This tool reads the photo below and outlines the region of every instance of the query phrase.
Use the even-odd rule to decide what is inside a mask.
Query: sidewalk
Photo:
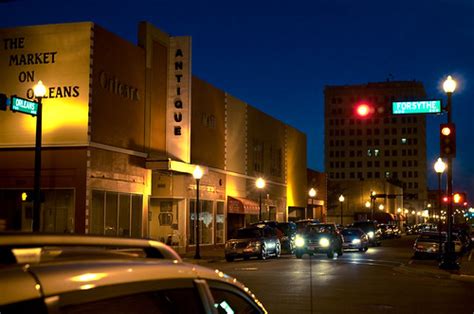
[[[185,253],[180,255],[184,262],[198,264],[198,265],[207,266],[207,264],[212,263],[218,261],[223,261],[225,258],[224,245],[217,246],[200,246],[200,253],[201,259],[194,259],[195,253],[195,248],[191,248]]]
[[[415,273],[422,274],[439,278],[459,280],[462,281],[474,282],[474,251],[472,250],[462,256],[458,261],[461,269],[451,271],[443,270],[438,267],[439,261],[435,260],[430,260],[428,264],[420,265],[415,262],[411,261],[407,264],[398,267],[398,270],[408,273]]]

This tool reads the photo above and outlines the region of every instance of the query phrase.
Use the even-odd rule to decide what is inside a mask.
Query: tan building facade
[[[195,244],[195,212],[197,185],[192,175],[197,164],[205,173],[199,183],[200,215],[200,243],[207,245],[222,244],[232,231],[258,219],[262,195],[262,219],[288,220],[289,208],[304,208],[306,204],[306,135],[242,101],[192,75],[191,37],[171,37],[148,23],[139,24],[138,45],[134,45],[93,23],[79,23],[0,29],[1,41],[7,43],[0,52],[0,69],[7,74],[0,79],[0,92],[33,99],[32,86],[42,79],[48,90],[43,102],[42,180],[41,231],[103,234],[130,237],[148,237],[164,241],[184,250]],[[31,230],[35,126],[36,118],[20,113],[0,112],[0,219],[7,230]],[[265,189],[257,190],[254,182],[260,176],[266,180]]]
[[[411,210],[421,209],[426,202],[427,197],[426,148],[426,128],[425,115],[392,115],[391,110],[392,101],[425,99],[426,94],[422,83],[414,81],[389,82],[371,83],[363,85],[341,86],[329,86],[325,88],[325,168],[330,181],[339,182],[347,181],[355,183],[355,190],[361,180],[379,180],[391,184],[398,185],[403,188],[404,200],[404,207]],[[357,115],[356,108],[362,104],[367,104],[370,113],[366,116]],[[395,214],[399,207],[385,209],[390,213]],[[333,196],[328,202],[337,204],[337,196]]]

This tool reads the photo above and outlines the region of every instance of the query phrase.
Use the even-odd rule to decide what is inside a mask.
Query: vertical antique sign
[[[168,71],[168,89],[166,129],[166,149],[171,158],[188,163],[190,162],[190,152],[191,140],[190,136],[191,126],[191,37],[187,36],[181,37],[171,37],[170,44]]]

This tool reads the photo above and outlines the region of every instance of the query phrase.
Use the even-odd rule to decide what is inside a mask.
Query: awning
[[[228,196],[228,213],[235,214],[247,214],[258,215],[259,213],[259,205],[258,203],[248,199],[239,197],[234,197]]]
[[[388,221],[396,221],[395,215],[393,215],[393,214],[381,211],[376,211],[378,212],[374,212],[374,220],[375,220],[380,223],[384,223],[386,224],[390,222]]]

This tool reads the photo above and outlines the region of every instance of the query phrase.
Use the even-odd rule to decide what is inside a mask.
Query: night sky
[[[474,103],[468,99],[474,99],[474,0],[438,0],[356,1],[352,0],[306,1],[138,1],[8,1],[0,0],[0,27],[87,21],[92,21],[136,44],[138,23],[145,20],[171,35],[191,35],[193,42],[193,74],[306,133],[308,141],[308,167],[324,172],[324,101],[323,90],[325,85],[345,85],[384,81],[391,76],[393,80],[417,80],[423,82],[429,98],[446,99],[441,84],[449,73],[458,81],[458,88],[453,96],[453,118],[457,131],[457,157],[454,164],[454,191],[467,191],[471,205],[474,198],[474,150],[472,117],[474,113]],[[430,189],[438,186],[432,166],[439,155],[438,125],[446,121],[446,115],[428,117],[427,140],[428,177]]]

